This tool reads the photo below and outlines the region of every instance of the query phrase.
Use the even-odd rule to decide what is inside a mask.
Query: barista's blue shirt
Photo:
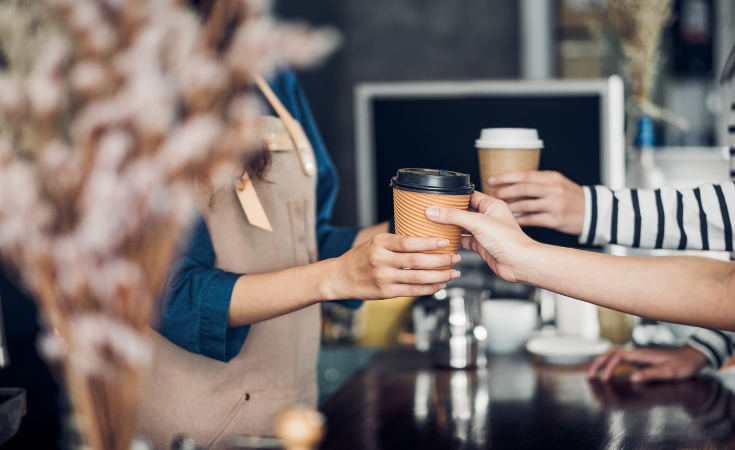
[[[229,361],[239,353],[247,337],[250,326],[227,328],[227,317],[234,285],[241,275],[214,268],[215,254],[204,220],[199,216],[193,229],[190,241],[177,256],[170,273],[164,298],[164,308],[159,330],[169,340],[189,351],[223,361]],[[296,120],[301,123],[313,147],[318,167],[318,174],[316,191],[317,203],[316,229],[320,260],[339,256],[350,249],[359,228],[338,228],[329,224],[338,190],[337,174],[319,133],[304,94],[296,77],[290,70],[285,70],[269,81],[274,92]],[[352,299],[340,302],[355,309],[361,303]]]

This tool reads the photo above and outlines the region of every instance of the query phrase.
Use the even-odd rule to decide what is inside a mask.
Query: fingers
[[[476,211],[481,213],[485,213],[488,209],[494,205],[505,204],[503,201],[476,191],[470,198],[469,211]]]
[[[511,172],[502,174],[489,178],[488,183],[493,186],[498,185],[518,183],[530,183],[545,184],[561,177],[559,173],[554,171],[518,171],[516,172]]]
[[[648,349],[626,350],[614,348],[596,359],[591,365],[587,375],[591,379],[595,377],[598,372],[602,371],[600,378],[604,381],[609,380],[617,367],[622,363],[630,363],[648,366],[632,373],[629,380],[633,383],[639,383],[656,380],[669,380],[682,378],[691,375],[685,370],[679,370],[675,359],[671,359],[670,350],[658,350]]]
[[[442,289],[446,288],[445,283],[437,283],[439,284],[427,285],[398,285],[395,290],[394,293],[389,296],[390,298],[399,297],[418,297],[431,295]]]
[[[623,352],[616,352],[608,361],[600,377],[602,381],[608,381],[612,376],[616,367],[623,361]]]
[[[541,171],[517,171],[515,172],[509,172],[493,176],[488,179],[488,183],[493,186],[498,185],[526,182],[539,182]]]
[[[621,354],[625,362],[648,365],[649,364],[660,364],[666,362],[669,356],[669,350],[659,349],[655,349],[641,348],[643,349],[627,350],[621,350]]]
[[[460,276],[460,272],[452,269],[453,270],[398,270],[394,279],[396,283],[415,285],[432,285],[447,282],[457,278]]]
[[[512,217],[504,202],[487,196],[480,198],[480,203],[485,203],[478,208],[479,213],[475,213],[458,209],[435,206],[431,206],[427,208],[425,213],[427,218],[435,223],[456,225],[476,236],[487,230],[491,220],[491,208],[498,207],[504,208],[509,217]],[[493,214],[496,212],[502,213],[502,209],[492,210]]]
[[[394,252],[411,253],[440,250],[446,247],[450,242],[446,239],[441,238],[421,237],[403,236],[385,233],[376,235],[372,240],[373,244]]]
[[[522,200],[508,204],[509,209],[514,213],[531,213],[550,212],[549,203],[546,199],[530,199],[528,200]]]
[[[399,268],[416,269],[431,269],[452,266],[460,261],[461,257],[455,254],[434,254],[412,253],[395,253],[392,263],[393,267]]]
[[[460,248],[474,251],[474,245],[476,245],[476,241],[474,237],[475,236],[466,235],[462,235],[460,239]]]
[[[546,213],[530,213],[516,217],[516,221],[520,226],[525,227],[531,226],[548,228],[563,231],[559,225],[559,221],[554,214]]]
[[[669,364],[651,366],[634,372],[630,377],[630,381],[633,383],[640,383],[657,380],[672,380],[680,378],[677,374],[676,370]]]
[[[456,225],[461,227],[473,234],[477,234],[478,230],[482,225],[483,221],[483,215],[478,213],[473,213],[468,211],[464,211],[454,208],[450,208],[435,206],[431,206],[427,208],[425,213],[427,218],[437,223]]]
[[[493,196],[500,199],[511,199],[521,197],[532,197],[539,198],[548,196],[554,193],[554,188],[545,185],[533,183],[524,183],[520,182],[503,188],[495,192]]]
[[[617,354],[621,350],[618,348],[612,348],[602,355],[597,357],[592,363],[588,371],[587,375],[589,379],[595,378],[600,369],[604,367],[611,358]]]
[[[475,236],[462,236],[460,240],[460,248],[470,250],[476,253],[480,256],[487,261],[490,257],[484,249],[480,245],[474,237]]]

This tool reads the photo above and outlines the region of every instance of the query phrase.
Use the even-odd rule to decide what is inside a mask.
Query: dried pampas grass
[[[671,16],[672,0],[607,0],[608,19],[620,41],[626,60],[626,74],[632,85],[632,95],[637,104],[641,104],[648,100],[652,83],[658,71],[659,59],[658,51],[661,35]]]
[[[276,57],[305,66],[323,58],[339,43],[335,32],[279,23],[261,13],[256,0],[205,0],[203,17],[198,16],[181,0],[3,0],[0,4],[0,45],[8,65],[0,74],[0,255],[17,269],[39,305],[48,332],[39,346],[58,368],[69,391],[85,444],[95,450],[128,450],[134,432],[135,408],[151,355],[146,326],[155,315],[174,249],[193,212],[189,189],[192,176],[220,171],[222,166],[241,159],[255,141],[254,120],[258,112],[249,96],[252,73],[274,70]]]

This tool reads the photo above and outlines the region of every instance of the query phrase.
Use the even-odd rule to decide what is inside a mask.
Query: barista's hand
[[[687,379],[694,375],[706,365],[707,359],[702,353],[691,347],[685,346],[678,349],[652,349],[646,348],[631,350],[627,350],[620,348],[614,348],[594,360],[588,372],[588,378],[593,379],[602,371],[600,378],[604,381],[609,380],[617,366],[623,363],[627,363],[646,367],[638,369],[630,375],[630,382],[637,383],[656,380],[672,380]]]
[[[527,213],[517,218],[518,223],[522,226],[536,226],[549,228],[573,235],[578,235],[582,233],[585,206],[583,188],[557,172],[551,171],[521,171],[502,174],[491,178],[487,181],[493,186],[508,185],[495,192],[493,196],[500,199],[505,200],[521,197],[531,197],[531,199],[526,199],[508,204],[513,213]]]
[[[406,296],[410,297],[430,295],[445,287],[444,283],[460,276],[458,271],[451,269],[436,270],[440,267],[448,267],[457,263],[461,258],[455,254],[426,254],[417,252],[439,250],[446,247],[449,243],[447,239],[401,236],[385,233],[373,236],[370,240],[357,245],[340,257],[334,260],[335,273],[328,275],[331,281],[327,289],[327,298],[332,299],[341,299],[350,298],[366,300],[391,298]]]
[[[519,264],[517,258],[525,254],[528,247],[538,244],[524,234],[505,202],[485,195],[476,191],[472,196],[470,202],[470,211],[434,206],[427,208],[426,215],[430,220],[442,224],[451,224],[459,226],[470,232],[471,236],[461,236],[461,247],[472,250],[480,255],[497,275],[507,281],[519,281],[513,269]]]

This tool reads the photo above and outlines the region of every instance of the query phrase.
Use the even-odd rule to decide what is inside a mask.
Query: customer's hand
[[[504,200],[522,197],[531,197],[508,204],[513,213],[527,213],[517,218],[518,223],[522,226],[536,226],[550,228],[569,234],[578,235],[582,233],[585,209],[584,194],[583,188],[556,171],[522,171],[502,174],[488,179],[489,183],[494,186],[509,185],[498,190],[492,196]]]
[[[497,275],[507,281],[519,281],[514,270],[518,257],[525,254],[525,248],[536,243],[522,231],[505,202],[485,195],[476,191],[472,196],[470,202],[470,211],[434,206],[427,208],[426,213],[427,218],[437,223],[458,225],[468,231],[472,236],[461,236],[461,247],[472,250],[480,255]]]
[[[707,359],[702,353],[691,347],[685,346],[678,349],[652,349],[646,348],[631,350],[627,350],[620,348],[613,348],[593,361],[588,372],[588,378],[595,378],[600,372],[600,378],[604,381],[609,380],[617,366],[623,363],[628,363],[644,367],[637,370],[630,375],[630,382],[637,383],[656,380],[677,380],[689,378],[694,375],[705,366]]]
[[[458,271],[451,269],[436,269],[442,267],[449,267],[457,263],[461,258],[455,254],[427,254],[418,252],[439,250],[448,246],[449,240],[439,238],[411,237],[382,233],[376,235],[367,241],[357,245],[340,257],[335,259],[335,272],[328,277],[332,280],[325,295],[329,299],[339,299],[350,298],[366,300],[391,298],[406,296],[412,297],[430,295],[445,287],[444,283],[460,276]]]

